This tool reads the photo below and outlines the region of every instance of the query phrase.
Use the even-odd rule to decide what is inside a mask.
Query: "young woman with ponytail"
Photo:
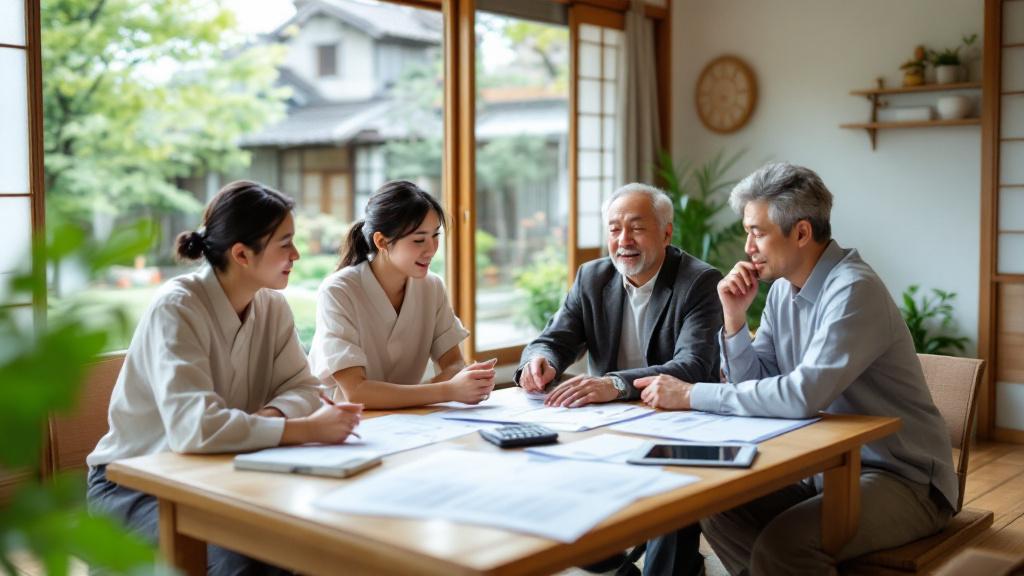
[[[444,223],[444,212],[438,201],[414,184],[405,181],[386,182],[369,200],[364,219],[355,223],[349,232],[338,270],[323,282],[318,293],[316,328],[309,356],[313,371],[326,385],[338,385],[345,398],[373,409],[399,408],[449,401],[476,404],[488,397],[494,386],[494,361],[466,365],[458,345],[468,335],[448,301],[442,279],[429,271],[429,264],[439,248],[439,236]],[[422,381],[429,361],[435,361],[437,374],[430,382]]]
[[[108,420],[111,428],[87,459],[90,466],[88,496],[91,509],[111,515],[153,542],[157,539],[158,516],[156,498],[115,485],[104,477],[106,465],[114,460],[166,451],[185,453],[239,452],[290,444],[344,442],[358,424],[362,406],[346,404],[322,405],[318,395],[318,380],[311,373],[296,334],[289,306],[278,290],[284,288],[298,252],[292,242],[294,227],[291,211],[294,203],[283,194],[253,182],[237,181],[222,188],[206,209],[202,228],[178,237],[178,256],[185,260],[206,260],[197,271],[170,280],[160,289],[138,324],[111,398]],[[273,569],[236,553],[210,545],[208,552],[209,574],[271,573]]]

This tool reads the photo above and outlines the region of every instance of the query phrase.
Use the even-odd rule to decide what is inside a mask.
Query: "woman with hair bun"
[[[176,248],[180,259],[206,261],[197,271],[174,278],[161,287],[138,324],[112,394],[108,418],[110,429],[86,460],[90,466],[88,496],[90,507],[122,521],[126,526],[155,543],[158,531],[157,499],[119,486],[105,479],[105,465],[115,460],[160,452],[197,453],[235,452],[311,442],[335,444],[344,442],[359,422],[362,406],[347,404],[320,404],[317,380],[311,373],[296,334],[290,307],[278,290],[286,287],[293,264],[300,256],[293,243],[292,199],[255,182],[235,181],[221,189],[205,210],[202,228],[179,235]],[[208,546],[209,574],[269,573],[270,567],[220,547]]]
[[[441,278],[429,271],[429,264],[439,248],[439,236],[445,219],[443,209],[436,199],[409,181],[388,181],[369,198],[364,219],[355,223],[350,230],[339,267],[319,287],[315,332],[309,356],[313,373],[329,386],[339,386],[344,397],[372,409],[400,408],[450,401],[476,404],[488,397],[494,386],[494,360],[466,365],[458,345],[469,335],[451,308]],[[429,382],[422,381],[429,361],[435,361],[437,375]]]

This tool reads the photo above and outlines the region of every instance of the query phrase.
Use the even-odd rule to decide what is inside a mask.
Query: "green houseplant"
[[[963,35],[961,44],[954,47],[945,49],[940,51],[929,50],[927,54],[927,60],[936,68],[936,81],[940,84],[946,84],[955,82],[959,80],[960,69],[962,62],[960,52],[961,49],[970,49],[977,38],[977,34]]]
[[[956,293],[936,289],[932,289],[933,299],[923,293],[918,301],[919,285],[911,285],[902,294],[903,305],[899,308],[910,331],[917,353],[954,355],[953,350],[964,353],[969,338],[950,334],[954,328],[952,315],[953,311],[952,300],[956,298]]]
[[[38,561],[47,574],[67,575],[72,557],[116,573],[154,573],[155,551],[140,539],[123,531],[112,519],[89,515],[85,502],[85,479],[82,473],[60,473],[44,479],[42,475],[43,432],[48,415],[72,410],[87,366],[102,349],[112,325],[119,323],[117,309],[108,310],[107,322],[96,322],[98,310],[89,310],[90,322],[83,312],[72,307],[50,315],[44,325],[33,328],[18,320],[12,307],[0,305],[0,394],[4,398],[5,414],[0,420],[0,432],[7,441],[0,442],[0,469],[25,471],[29,479],[20,484],[10,503],[0,510],[0,565],[7,574],[19,574],[14,563],[15,554],[26,553]],[[63,259],[75,260],[93,277],[113,263],[127,261],[152,246],[152,227],[144,223],[117,231],[101,246],[84,244],[84,234],[74,227],[55,227],[44,249],[39,241],[34,261],[52,266]],[[39,279],[28,273],[14,278],[9,287],[10,302],[29,301]]]
[[[725,275],[737,261],[744,257],[743,246],[746,234],[741,221],[732,216],[728,204],[728,193],[738,180],[728,178],[729,172],[743,155],[743,151],[728,156],[723,152],[719,152],[704,164],[694,165],[688,162],[674,163],[670,155],[663,151],[660,155],[657,170],[674,207],[672,244],[714,266]],[[760,283],[758,295],[747,311],[748,324],[753,331],[758,327],[767,296],[768,284]]]
[[[550,247],[535,257],[531,266],[520,273],[516,278],[516,287],[527,295],[527,306],[519,311],[519,315],[532,327],[542,331],[548,321],[559,309],[567,291],[568,270],[564,253]]]

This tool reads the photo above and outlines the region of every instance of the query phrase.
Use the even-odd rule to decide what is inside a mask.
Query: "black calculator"
[[[548,444],[557,442],[558,433],[546,427],[536,424],[516,424],[503,426],[490,430],[479,430],[480,435],[486,440],[500,447],[505,448]]]

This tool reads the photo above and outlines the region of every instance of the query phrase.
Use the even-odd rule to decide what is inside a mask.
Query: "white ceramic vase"
[[[936,80],[938,84],[949,84],[958,82],[959,79],[960,65],[942,65],[936,67]]]
[[[967,118],[971,110],[971,100],[965,96],[946,96],[938,99],[937,104],[937,109],[939,117],[946,120]]]

